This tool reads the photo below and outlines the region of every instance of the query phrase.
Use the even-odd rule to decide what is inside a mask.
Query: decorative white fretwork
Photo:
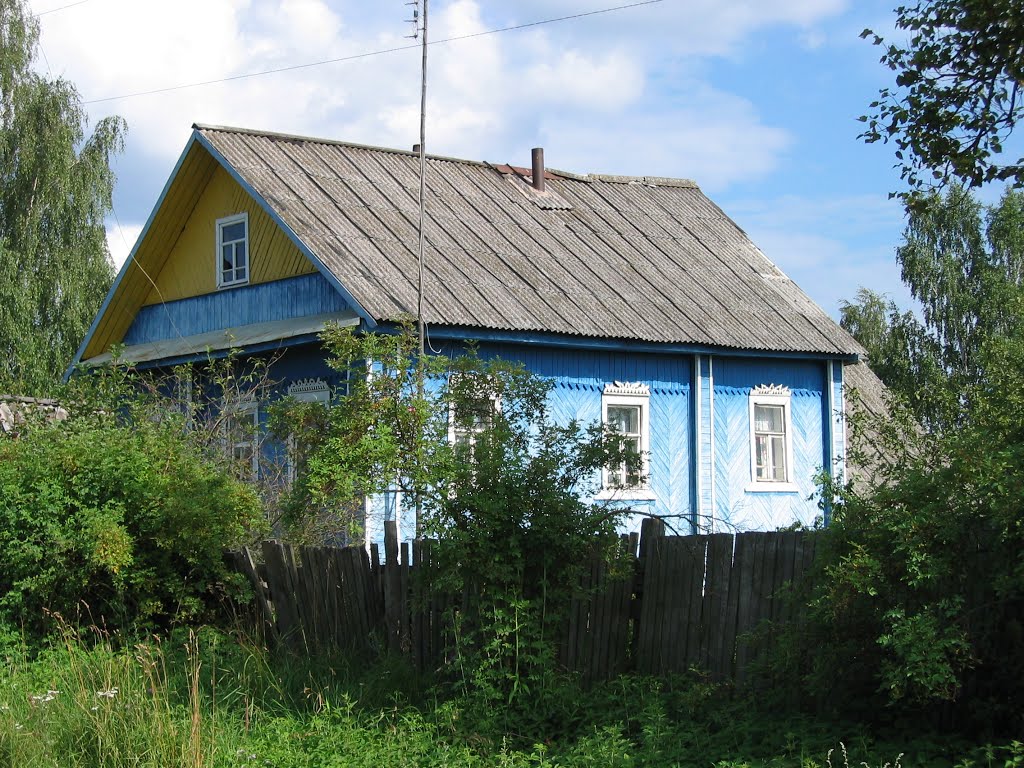
[[[751,389],[751,395],[760,396],[760,395],[779,396],[789,396],[791,393],[789,387],[782,385],[768,384],[770,385],[760,385]]]
[[[606,384],[604,388],[604,395],[646,397],[650,397],[650,387],[646,384],[639,382],[624,382],[617,381]]]
[[[323,379],[317,378],[307,378],[294,381],[287,389],[288,396],[303,401],[327,401],[330,397],[330,389],[327,383]]]

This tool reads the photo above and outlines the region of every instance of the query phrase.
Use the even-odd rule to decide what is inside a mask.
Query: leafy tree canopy
[[[122,149],[126,127],[122,119],[112,116],[99,121],[87,137],[87,116],[74,85],[63,79],[49,80],[33,70],[40,28],[23,0],[0,0],[0,390],[11,389],[23,394],[42,394],[54,385],[70,361],[110,285],[113,274],[105,240],[104,219],[112,204],[113,177],[109,161]]]
[[[934,183],[955,179],[971,187],[993,180],[1024,182],[1024,159],[1002,164],[998,158],[1020,115],[1020,88],[1024,73],[1024,4],[1019,0],[920,0],[897,8],[896,29],[910,34],[905,44],[891,43],[867,28],[862,34],[884,50],[880,61],[897,73],[895,87],[882,89],[869,114],[860,119],[867,124],[862,137],[866,142],[894,142],[901,176],[915,193]]]
[[[943,195],[931,192],[920,206],[911,207],[903,244],[896,250],[904,281],[919,304],[919,314],[899,311],[894,302],[863,288],[854,301],[841,305],[841,324],[868,350],[870,366],[894,393],[905,399],[924,426],[935,429],[960,425],[970,413],[973,390],[986,384],[992,375],[992,344],[1012,338],[1020,332],[1022,313],[1020,290],[1024,273],[1024,193],[1009,189],[997,205],[985,209],[970,193],[958,185]]]

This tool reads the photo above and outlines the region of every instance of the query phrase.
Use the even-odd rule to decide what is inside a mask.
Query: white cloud
[[[781,2],[700,0],[686,7],[670,2],[502,35],[489,35],[430,48],[430,146],[459,156],[473,156],[472,150],[498,152],[512,144],[532,144],[551,122],[584,125],[602,113],[625,124],[627,109],[642,115],[665,105],[671,117],[680,107],[651,94],[652,62],[675,50],[691,62],[711,53],[726,52],[758,28],[776,24],[811,25],[840,11],[846,0],[792,0]],[[319,0],[183,0],[172,4],[105,0],[117,12],[99,13],[86,5],[43,16],[43,44],[52,67],[74,81],[87,100],[209,80],[410,44],[400,23],[402,8],[384,25],[359,3],[327,3]],[[129,151],[167,159],[177,157],[192,121],[236,125],[408,146],[418,135],[419,52],[408,52],[97,104],[90,108],[95,116],[115,112],[124,115],[130,124]],[[431,22],[431,40],[475,34],[510,23],[594,10],[592,1],[574,0],[557,5],[527,1],[511,7],[488,0],[456,0],[435,4]],[[688,123],[670,128],[705,144],[711,157],[727,154],[716,149],[715,134],[738,140],[740,156],[759,146],[771,155],[783,144],[778,131],[762,126],[750,106],[725,110],[734,131],[699,131],[697,125],[727,123],[702,106],[718,107],[705,99],[682,114]],[[753,168],[770,167],[775,160],[754,158]]]
[[[849,0],[689,0],[684,3],[666,0],[659,3],[561,22],[548,28],[576,42],[586,39],[596,48],[607,47],[610,41],[633,40],[638,50],[645,50],[652,55],[683,55],[688,57],[729,56],[741,51],[752,35],[772,27],[792,26],[805,30],[836,17],[850,6]],[[613,3],[602,4],[589,0],[563,0],[555,5],[546,0],[518,0],[514,5],[500,0],[480,0],[488,18],[495,20],[495,26],[592,12]]]
[[[116,270],[120,270],[130,253],[143,229],[143,224],[130,223],[119,225],[114,221],[107,225],[106,237],[108,249]]]
[[[547,61],[533,65],[524,74],[523,92],[526,98],[534,95],[534,103],[557,104],[560,108],[573,107],[606,111],[618,111],[635,102],[643,94],[645,74],[639,62],[622,51],[610,50],[601,58],[589,57],[578,51],[562,51],[553,61]]]
[[[544,143],[552,149],[547,155],[553,166],[576,172],[596,172],[684,177],[693,179],[706,191],[714,192],[739,181],[749,181],[767,175],[777,166],[791,141],[786,131],[762,124],[750,102],[700,86],[685,91],[681,106],[662,105],[659,111],[648,105],[641,111],[602,117],[598,120],[583,122],[553,114],[542,119]]]

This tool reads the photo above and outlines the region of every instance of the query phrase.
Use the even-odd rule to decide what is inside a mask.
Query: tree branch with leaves
[[[861,136],[866,142],[893,142],[902,179],[909,185],[911,202],[924,190],[955,180],[972,188],[997,179],[1024,183],[1024,158],[1001,163],[1004,144],[1021,116],[1020,88],[1024,77],[1024,7],[1019,0],[923,0],[896,8],[896,29],[909,35],[904,44],[888,41],[868,28],[861,34],[882,49],[881,63],[896,73],[895,86],[881,89],[879,99],[870,104],[870,113],[860,118],[867,126]]]

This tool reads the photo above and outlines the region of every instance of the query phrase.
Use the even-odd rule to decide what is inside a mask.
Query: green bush
[[[447,616],[458,657],[448,670],[457,689],[481,695],[480,708],[504,719],[518,698],[526,708],[556,676],[556,638],[581,570],[590,567],[592,556],[615,554],[617,522],[628,512],[620,503],[584,503],[596,488],[602,467],[625,464],[639,473],[640,456],[629,452],[623,440],[598,424],[556,424],[547,406],[552,383],[529,372],[520,364],[496,358],[483,360],[472,347],[453,356],[417,354],[417,338],[408,331],[387,335],[358,335],[350,329],[334,329],[323,336],[334,367],[348,372],[349,389],[328,412],[312,413],[302,406],[278,413],[279,430],[305,449],[293,492],[294,510],[360,509],[363,497],[399,487],[402,503],[416,513],[419,536],[435,540],[429,551],[433,587],[443,593],[467,596]],[[340,514],[336,525],[359,538],[359,520]]]
[[[923,434],[898,418],[869,425],[874,439],[876,483],[832,488],[832,525],[824,532],[821,571],[814,580],[813,625],[804,638],[807,659],[813,663],[811,688],[833,703],[871,710],[887,703],[934,713],[958,711],[961,723],[1017,731],[1024,725],[1024,711],[1019,696],[1024,687],[1024,519],[1021,502],[1024,485],[1024,399],[1021,376],[1024,348],[1009,345],[987,350],[999,363],[991,388],[972,391],[973,412],[962,428],[942,434]]]
[[[169,414],[156,404],[128,397],[113,374],[82,384],[67,393],[70,418],[64,421],[31,423],[17,439],[0,441],[0,627],[38,639],[52,625],[46,614],[59,613],[72,622],[98,623],[111,629],[135,631],[162,628],[174,622],[208,619],[217,599],[236,590],[237,579],[223,563],[223,549],[239,541],[247,529],[262,521],[260,504],[252,489],[236,480],[191,440],[182,419]]]

